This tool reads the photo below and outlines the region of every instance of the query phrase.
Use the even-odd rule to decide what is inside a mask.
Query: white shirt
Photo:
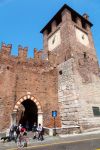
[[[42,131],[42,126],[38,126],[37,131]]]

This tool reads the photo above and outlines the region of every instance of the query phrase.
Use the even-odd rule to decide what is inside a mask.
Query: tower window
[[[87,27],[86,22],[82,20],[82,26],[85,30]]]
[[[50,24],[47,30],[48,32],[48,36],[51,32],[51,25]]]
[[[56,18],[56,23],[57,27],[62,21],[62,18],[60,14],[59,17]]]
[[[76,14],[72,13],[71,12],[72,21],[76,23],[77,23],[77,18]]]

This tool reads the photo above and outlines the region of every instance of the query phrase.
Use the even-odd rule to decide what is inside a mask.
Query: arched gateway
[[[19,100],[16,104],[13,110],[12,116],[11,119],[11,124],[17,124],[21,123],[24,127],[31,129],[34,122],[43,124],[43,114],[41,106],[37,99],[32,96],[28,94],[28,95],[25,96],[19,99]]]

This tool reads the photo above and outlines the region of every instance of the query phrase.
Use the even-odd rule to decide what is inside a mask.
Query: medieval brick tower
[[[100,121],[97,116],[99,115],[99,111],[98,110],[100,106],[99,98],[100,94],[100,90],[99,92],[100,87],[99,68],[93,41],[91,30],[92,24],[89,22],[87,13],[82,16],[66,5],[64,5],[60,10],[52,19],[43,29],[44,30],[40,31],[44,33],[44,50],[48,50],[49,57],[48,55],[48,57],[51,63],[53,63],[54,67],[56,66],[58,74],[58,100],[62,127],[72,126],[77,125],[81,126],[84,128],[88,128],[92,126],[98,126]],[[98,114],[95,114],[97,110]]]
[[[65,4],[57,13],[41,31],[43,34],[44,42],[44,50],[38,51],[34,48],[34,59],[27,59],[27,48],[22,48],[20,45],[18,49],[19,52],[17,57],[11,56],[10,54],[12,45],[8,45],[2,44],[0,55],[0,113],[1,111],[0,118],[1,122],[0,126],[0,130],[6,129],[12,124],[17,124],[22,123],[24,127],[28,126],[31,130],[33,122],[41,123],[45,128],[50,129],[54,127],[54,121],[52,117],[52,111],[57,110],[56,124],[58,131],[66,131],[66,128],[69,133],[81,128],[82,130],[86,129],[100,126],[100,110],[99,112],[100,104],[99,98],[100,96],[100,85],[99,68],[95,50],[91,31],[92,23],[90,22],[87,13],[82,16]]]

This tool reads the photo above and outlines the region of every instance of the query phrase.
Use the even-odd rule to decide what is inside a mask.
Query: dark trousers
[[[38,134],[38,140],[44,140],[42,131],[39,131]]]

